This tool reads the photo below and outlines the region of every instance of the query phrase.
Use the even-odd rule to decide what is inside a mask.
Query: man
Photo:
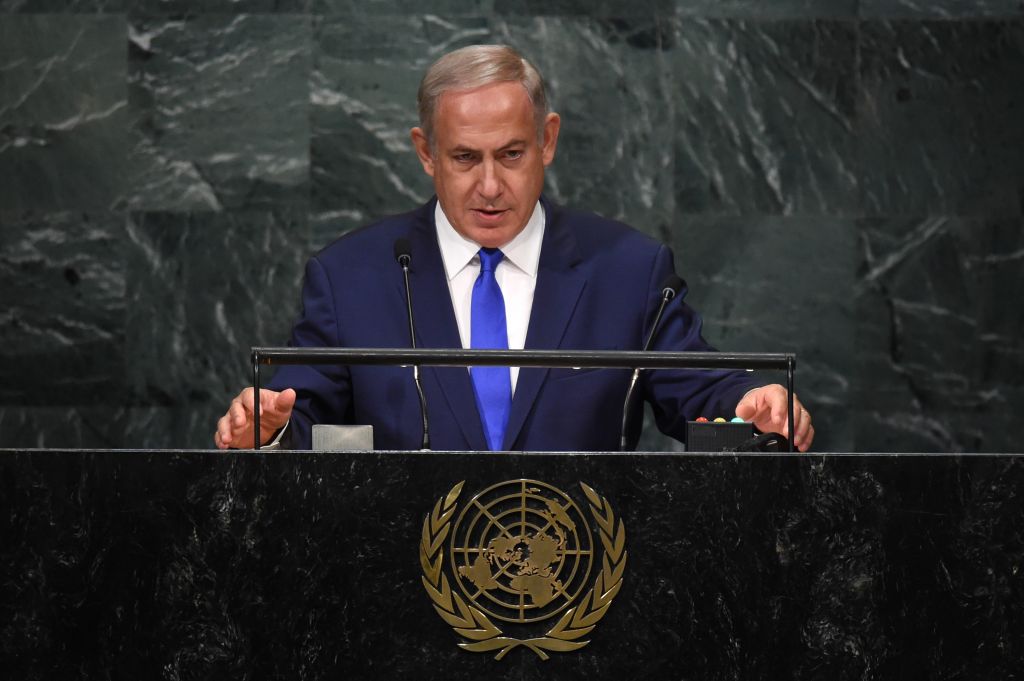
[[[405,292],[393,249],[398,238],[411,244],[410,279],[419,347],[498,347],[540,349],[639,350],[651,329],[665,279],[673,271],[671,253],[662,245],[620,223],[556,206],[542,196],[544,170],[554,159],[560,126],[559,115],[549,111],[540,74],[516,52],[504,46],[474,46],[446,54],[427,71],[418,94],[420,125],[410,132],[422,169],[433,178],[437,198],[411,213],[392,217],[342,237],[312,258],[306,268],[302,313],[291,334],[294,346],[408,347]],[[622,409],[631,371],[604,369],[424,368],[421,375],[428,408],[433,448],[443,450],[617,450]],[[284,432],[292,447],[308,448],[312,423],[373,424],[376,449],[418,449],[421,435],[419,404],[409,369],[398,367],[284,367],[261,395],[261,443]],[[687,419],[735,414],[753,422],[760,430],[788,434],[786,391],[781,385],[761,386],[742,371],[645,371],[639,386],[663,431],[681,439]],[[707,350],[699,316],[683,302],[681,293],[667,307],[653,344],[656,350]],[[219,448],[252,446],[253,390],[242,390],[218,424],[214,439]],[[794,444],[805,452],[815,434],[807,411],[796,402]]]

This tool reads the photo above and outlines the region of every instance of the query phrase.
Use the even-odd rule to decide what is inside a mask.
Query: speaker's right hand
[[[215,443],[219,449],[238,448],[248,448],[253,446],[254,412],[254,390],[250,387],[242,390],[232,401],[225,415],[219,419],[214,437]],[[280,392],[264,389],[260,389],[260,444],[264,444],[288,422],[296,399],[296,392],[290,388]]]

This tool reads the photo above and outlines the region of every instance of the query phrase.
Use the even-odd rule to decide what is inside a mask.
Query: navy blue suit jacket
[[[301,313],[289,342],[294,346],[359,347],[409,347],[409,339],[403,278],[392,249],[397,238],[407,237],[411,244],[410,282],[420,348],[462,348],[434,225],[435,199],[413,212],[392,217],[343,236],[310,259],[306,270]],[[673,269],[671,252],[665,246],[626,225],[591,214],[569,211],[542,198],[546,221],[534,299],[526,342],[526,349],[641,350],[659,305],[661,285]],[[623,403],[630,370],[522,368],[519,375],[504,444],[507,450],[618,450]],[[292,447],[309,448],[313,423],[372,424],[376,449],[419,449],[422,434],[418,399],[409,367],[316,367],[282,366],[270,384],[274,389],[296,388],[298,396],[290,427]],[[740,371],[646,371],[638,387],[653,407],[660,430],[682,440],[687,418],[731,416],[740,397],[758,382]],[[435,450],[487,450],[469,373],[465,368],[423,367],[421,377],[428,407],[432,446]],[[685,289],[666,307],[654,350],[712,350],[702,337],[700,316],[683,301]]]

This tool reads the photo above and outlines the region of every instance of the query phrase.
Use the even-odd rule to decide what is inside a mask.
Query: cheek
[[[439,193],[451,196],[458,195],[461,191],[458,175],[452,172],[451,169],[438,166],[434,179],[435,186]]]
[[[476,186],[473,172],[463,172],[451,177],[449,186],[454,194],[465,197],[472,195]]]
[[[520,188],[523,194],[531,195],[540,193],[543,187],[544,169],[543,165],[538,163],[535,167],[531,167],[524,175],[520,184]]]

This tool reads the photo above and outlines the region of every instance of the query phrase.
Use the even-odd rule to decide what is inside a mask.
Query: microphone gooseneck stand
[[[406,297],[411,348],[416,350],[415,328],[409,276],[409,269],[411,262],[411,247],[407,238],[399,238],[394,245],[394,251],[395,257],[403,272]],[[430,450],[429,426],[426,402],[419,375],[419,363],[412,364],[413,376],[420,404],[423,436],[422,436],[421,450]]]
[[[682,279],[675,274],[671,274],[664,281],[662,285],[662,298],[649,334],[643,347],[644,352],[648,351],[653,342],[662,316],[667,305],[678,293],[685,284]],[[627,451],[635,448],[635,443],[630,442],[629,430],[631,425],[629,416],[631,412],[630,408],[641,369],[637,367],[633,371],[630,384],[625,397],[620,438],[620,451]]]

